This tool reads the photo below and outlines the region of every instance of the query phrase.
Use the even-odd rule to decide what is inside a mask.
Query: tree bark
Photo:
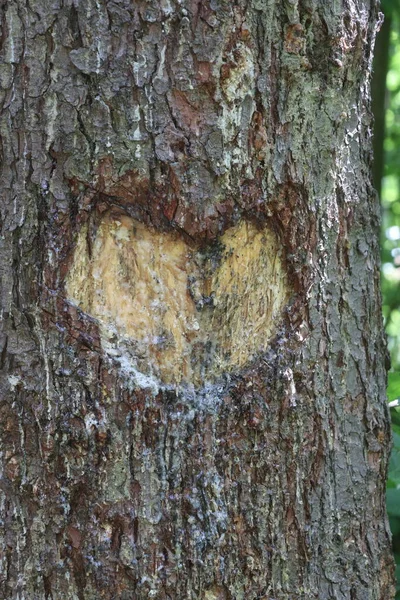
[[[373,153],[374,158],[373,163],[373,184],[379,195],[381,194],[382,180],[384,173],[385,155],[384,150],[385,128],[386,106],[387,91],[386,84],[389,62],[390,37],[392,26],[392,18],[390,14],[385,14],[385,17],[376,40],[375,52],[373,64],[373,74],[371,82],[372,106],[372,110],[374,118]]]
[[[385,402],[385,350],[379,286],[379,205],[370,181],[370,141],[369,77],[377,14],[375,0],[135,0],[16,0],[1,3],[2,27],[0,69],[2,316],[0,594],[5,599],[97,600],[104,599],[255,600],[387,600],[393,597],[393,570],[384,494],[391,429]]]

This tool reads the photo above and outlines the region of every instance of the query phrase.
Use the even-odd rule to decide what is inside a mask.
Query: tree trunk
[[[393,595],[390,537],[383,498],[391,433],[385,399],[385,347],[380,304],[378,256],[379,204],[370,182],[369,76],[377,13],[376,0],[64,0],[15,0],[2,3],[1,98],[1,226],[2,324],[0,594],[6,600],[58,600],[198,600],[389,600]]]

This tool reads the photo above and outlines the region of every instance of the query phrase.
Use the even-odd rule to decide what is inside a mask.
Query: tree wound
[[[66,296],[99,321],[102,339],[106,345],[110,339],[130,346],[137,369],[166,383],[190,382],[200,385],[224,372],[243,367],[258,352],[264,351],[275,332],[283,307],[288,300],[289,286],[282,262],[279,242],[275,234],[268,227],[261,230],[245,220],[226,231],[217,243],[205,249],[192,248],[177,234],[156,231],[129,217],[107,214],[103,219],[89,248],[87,225],[83,226],[78,236],[72,264],[66,280]]]

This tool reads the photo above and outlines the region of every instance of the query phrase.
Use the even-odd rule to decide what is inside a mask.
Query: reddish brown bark
[[[378,256],[379,205],[370,183],[369,71],[377,17],[375,1],[339,0],[335,3],[252,0],[71,2],[21,0],[3,3],[0,72],[1,189],[2,371],[0,414],[1,463],[0,588],[3,599],[112,599],[293,600],[387,600],[393,597],[392,562],[384,498],[390,430],[385,398],[385,346],[380,308]],[[201,281],[216,281],[215,288],[198,296],[192,279],[187,292],[198,311],[212,311],[212,292],[221,293],[216,274],[227,249],[223,235],[246,222],[280,247],[270,260],[280,259],[289,294],[274,323],[274,332],[243,365],[205,376],[202,382],[165,383],[153,373],[164,357],[162,348],[153,365],[137,353],[136,341],[116,321],[114,334],[105,333],[103,318],[84,311],[68,294],[68,278],[81,255],[92,269],[103,222],[123,217],[131,223],[127,239],[135,252],[135,222],[187,245],[189,257],[204,261]],[[222,318],[209,340],[210,365],[221,330],[228,339],[231,320]],[[249,302],[260,295],[267,268],[249,278]],[[78,257],[76,249],[83,229],[87,229],[85,250]],[[244,317],[243,340],[251,329]]]

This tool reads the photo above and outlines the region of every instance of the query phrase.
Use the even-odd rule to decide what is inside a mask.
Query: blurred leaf
[[[400,518],[394,517],[389,517],[390,526],[391,530],[393,536],[398,535],[400,532]]]
[[[388,377],[387,396],[389,401],[392,401],[400,397],[400,372],[389,372]],[[399,318],[400,323],[400,311],[397,311]]]
[[[390,16],[394,15],[395,13],[400,11],[400,4],[399,0],[381,0],[381,7],[385,15]]]
[[[389,463],[389,477],[392,484],[395,488],[400,487],[400,451],[398,448],[394,447],[392,450]],[[399,502],[399,512],[400,510],[400,500]],[[400,443],[399,439],[396,443]]]
[[[400,489],[396,489],[390,488],[392,489],[387,489],[386,496],[386,502],[388,514],[393,517],[400,517]]]
[[[400,426],[400,414],[398,411],[398,409],[392,409],[391,412],[392,421],[392,425],[395,424],[399,426]]]

